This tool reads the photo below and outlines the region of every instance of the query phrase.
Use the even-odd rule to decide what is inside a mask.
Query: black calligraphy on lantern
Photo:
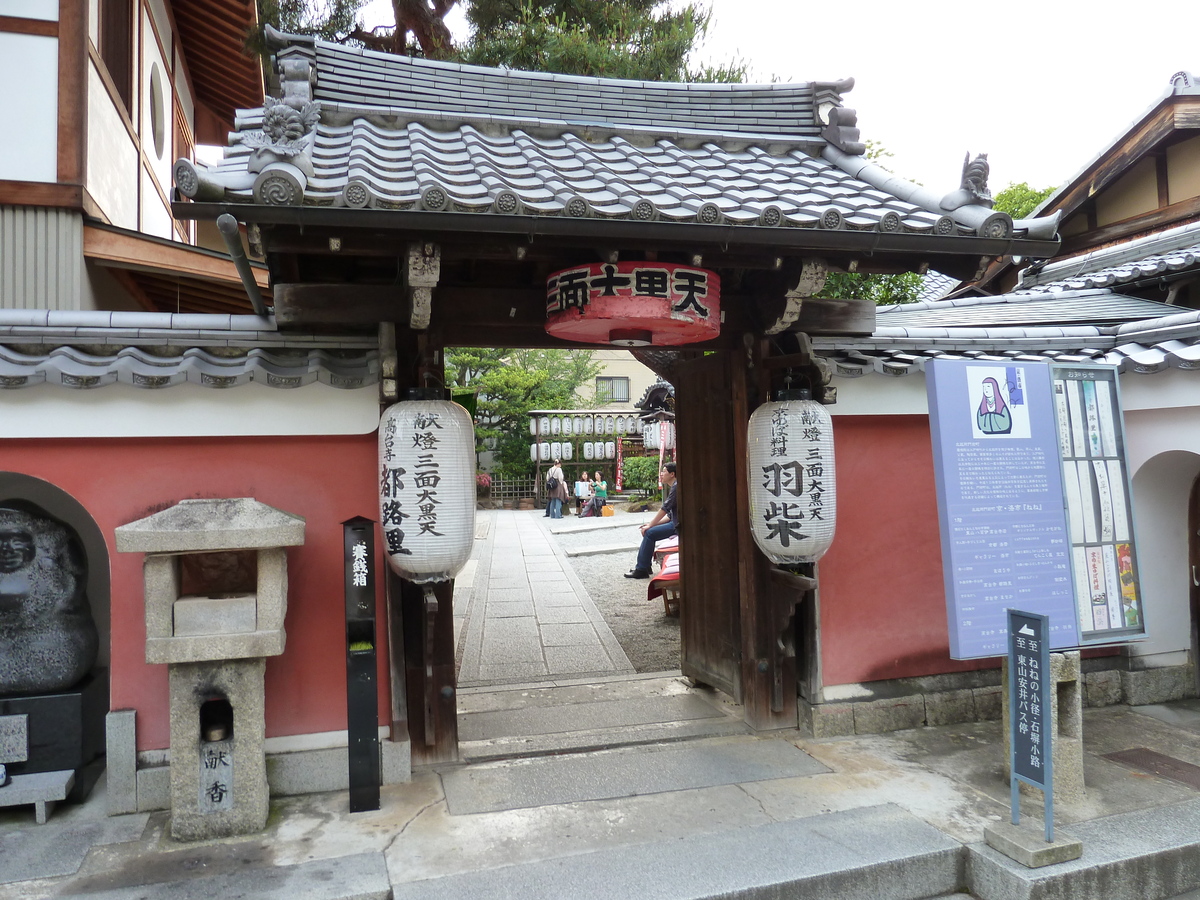
[[[766,529],[765,539],[776,541],[784,548],[810,537],[802,529],[802,521],[824,521],[825,461],[819,442],[823,439],[823,422],[817,413],[805,407],[795,419],[790,418],[787,407],[781,407],[772,413],[770,421],[770,456],[781,460],[761,467],[763,480],[761,486],[777,500],[767,503],[762,513]],[[806,445],[802,459],[786,458],[799,447],[792,446],[794,437],[789,430],[794,424],[800,427],[800,440],[793,443],[801,446]]]
[[[770,456],[775,457],[787,456],[787,415],[786,408],[780,407],[773,411],[770,422]]]
[[[560,271],[548,278],[546,310],[548,314],[572,308],[584,309],[593,299],[608,297],[643,297],[669,301],[672,312],[707,319],[711,313],[711,305],[708,299],[710,288],[710,273],[706,270],[672,266],[643,265],[623,272],[620,265],[609,263]]]

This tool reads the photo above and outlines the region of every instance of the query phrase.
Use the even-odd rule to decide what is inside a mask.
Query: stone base
[[[268,794],[264,749],[265,729],[264,706],[264,658],[218,662],[179,664],[169,666],[171,761],[170,769],[171,833],[176,840],[201,840],[259,832],[265,827],[268,813]],[[227,753],[211,771],[201,763],[200,702],[215,697],[227,699],[233,711],[232,737],[212,743]]]
[[[1060,839],[1047,843],[1044,838],[1044,827],[1037,830],[1004,822],[984,827],[985,842],[994,849],[1028,868],[1037,868],[1081,858],[1083,846],[1081,841],[1070,839]]]
[[[75,784],[69,799],[73,803],[86,799],[104,766],[105,740],[105,718],[109,706],[108,671],[101,669],[92,673],[71,690],[39,695],[0,698],[0,715],[27,715],[28,760],[8,764],[9,774],[15,776],[69,770],[76,773]]]

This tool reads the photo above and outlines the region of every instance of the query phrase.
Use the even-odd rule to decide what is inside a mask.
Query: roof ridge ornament
[[[987,208],[993,208],[993,197],[987,185],[990,169],[986,153],[978,154],[973,161],[968,150],[964,158],[961,184],[959,189],[945,195],[940,202],[940,207],[945,210],[952,211],[968,205],[983,206]]]
[[[849,155],[856,156],[864,154],[866,150],[866,144],[860,140],[860,130],[857,126],[857,117],[856,110],[838,106],[827,111],[827,126],[822,132],[821,136],[831,144]]]

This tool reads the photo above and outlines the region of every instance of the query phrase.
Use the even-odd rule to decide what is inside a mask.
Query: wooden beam
[[[4,15],[0,15],[0,33],[10,33],[54,37],[59,36],[59,22]]]
[[[84,206],[84,191],[80,184],[62,184],[0,180],[0,205],[50,207],[82,210]]]
[[[1068,256],[1093,247],[1110,243],[1146,232],[1156,231],[1173,224],[1182,222],[1200,215],[1200,196],[1186,200],[1137,216],[1067,238],[1063,241],[1061,255]]]
[[[88,119],[87,115],[88,13],[88,0],[59,0],[58,59],[57,158],[56,163],[57,179],[60,183],[83,185],[85,178]]]
[[[1077,178],[1058,200],[1050,211],[1061,209],[1068,214],[1082,206],[1086,200],[1107,187],[1128,171],[1130,167],[1167,137],[1200,115],[1200,96],[1174,96],[1167,99],[1161,107],[1152,113],[1125,137],[1124,141]]]
[[[232,261],[214,254],[174,242],[154,240],[131,232],[84,225],[84,257],[108,267],[130,269],[138,271],[178,274],[211,281],[240,284],[240,278]],[[269,274],[263,267],[253,268],[256,283],[265,290],[269,284]]]

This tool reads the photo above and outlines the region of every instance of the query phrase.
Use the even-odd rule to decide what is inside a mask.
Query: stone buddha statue
[[[90,671],[97,656],[98,636],[86,595],[87,569],[77,538],[69,528],[52,518],[18,509],[0,507],[0,696],[54,691],[72,687]]]

